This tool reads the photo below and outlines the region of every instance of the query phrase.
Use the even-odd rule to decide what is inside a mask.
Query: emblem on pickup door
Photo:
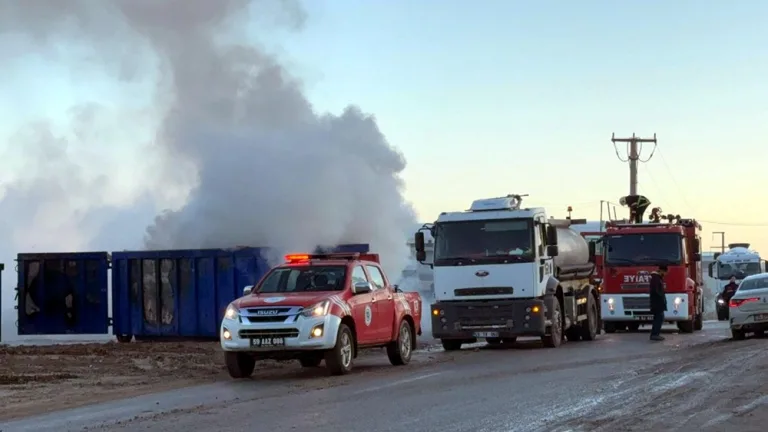
[[[475,275],[479,277],[485,277],[489,275],[489,272],[488,272],[484,270],[480,270],[476,272]]]

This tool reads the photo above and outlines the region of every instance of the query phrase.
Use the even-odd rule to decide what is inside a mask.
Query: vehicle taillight
[[[745,298],[743,299],[731,299],[729,303],[729,307],[738,307],[746,303],[747,303],[760,300],[760,298]]]

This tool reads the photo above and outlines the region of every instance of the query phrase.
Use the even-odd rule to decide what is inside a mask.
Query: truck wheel
[[[559,299],[555,298],[553,303],[552,320],[548,335],[542,336],[541,339],[545,347],[550,348],[557,348],[562,344],[563,338],[563,328],[560,303]]]
[[[581,338],[586,341],[591,341],[596,339],[599,330],[598,325],[599,318],[598,314],[597,305],[593,296],[589,293],[587,304],[587,320],[581,324],[580,331],[581,329]]]
[[[735,329],[732,328],[731,331],[733,340],[744,340],[746,336],[746,334],[743,330],[739,330]]]
[[[391,364],[396,366],[408,364],[412,356],[413,340],[413,331],[411,326],[407,321],[403,320],[400,325],[398,333],[398,338],[386,346],[386,351]]]
[[[676,324],[678,328],[681,333],[693,333],[694,329],[694,322],[693,320],[689,320],[687,321],[680,321]]]
[[[567,341],[572,342],[576,342],[580,340],[581,338],[581,332],[582,330],[580,326],[577,326],[573,325],[565,331],[565,334]]]
[[[324,357],[326,366],[331,375],[343,375],[349,373],[352,367],[354,352],[354,339],[351,331],[346,324],[340,324],[337,334],[336,343],[332,349],[326,352]]]
[[[607,334],[611,334],[616,332],[617,330],[616,324],[613,322],[604,322],[604,330]]]
[[[445,351],[453,351],[460,350],[462,345],[462,340],[441,339],[441,343]]]
[[[225,352],[225,363],[228,371],[231,377],[237,379],[250,377],[254,371],[256,359],[247,354],[235,352]]]
[[[299,357],[299,361],[302,367],[307,368],[314,368],[319,366],[323,359],[323,355],[312,354],[303,355]]]
[[[694,320],[694,329],[695,331],[699,331],[703,330],[703,314],[701,313],[697,314]]]

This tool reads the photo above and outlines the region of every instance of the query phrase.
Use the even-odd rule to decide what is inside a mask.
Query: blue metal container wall
[[[26,253],[18,254],[18,335],[97,334],[107,334],[109,325],[108,288],[108,252],[73,252],[71,253]],[[26,305],[31,300],[32,304]]]
[[[270,269],[259,248],[243,248],[231,250],[213,249],[140,252],[116,252],[112,254],[113,334],[120,335],[178,337],[217,337],[219,324],[226,306],[241,295],[243,286],[254,284]]]
[[[271,269],[265,258],[269,248],[226,249],[118,252],[112,253],[112,302],[113,334],[120,336],[159,337],[195,337],[218,338],[219,325],[227,305],[242,295],[242,289],[248,285],[254,285]],[[368,244],[350,244],[327,248],[318,248],[317,252],[367,253],[370,249]]]

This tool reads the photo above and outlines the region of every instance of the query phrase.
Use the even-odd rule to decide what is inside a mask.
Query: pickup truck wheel
[[[453,351],[460,350],[462,345],[462,341],[460,340],[445,339],[441,339],[441,343],[445,351]]]
[[[323,359],[322,355],[304,355],[299,357],[299,361],[302,367],[307,368],[314,368],[319,366]]]
[[[250,377],[254,371],[256,359],[247,354],[235,352],[225,352],[225,363],[228,371],[231,377],[237,379]]]
[[[332,375],[343,375],[351,372],[354,352],[354,339],[351,331],[346,324],[340,324],[337,335],[336,344],[332,349],[326,352],[324,356],[327,368]]]
[[[561,308],[559,299],[555,298],[553,302],[553,306],[551,323],[548,335],[542,336],[541,339],[545,347],[550,348],[557,348],[562,344],[563,334],[563,326],[561,314]]]
[[[392,365],[396,365],[396,366],[408,364],[412,356],[413,338],[413,332],[411,326],[406,320],[401,321],[397,339],[389,343],[386,348],[388,357]]]
[[[598,325],[599,319],[596,301],[594,297],[590,294],[588,294],[587,305],[587,320],[580,326],[582,340],[591,341],[596,339],[599,332]]]

